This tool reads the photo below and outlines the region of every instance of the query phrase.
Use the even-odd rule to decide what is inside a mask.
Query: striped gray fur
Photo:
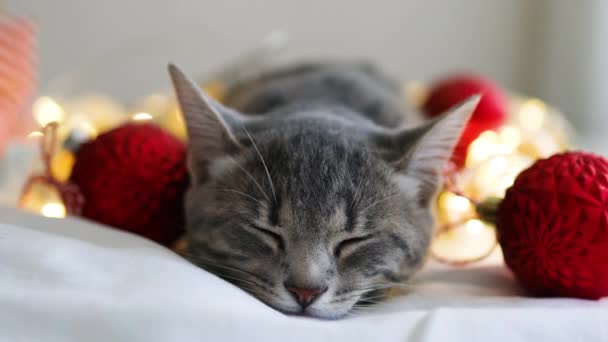
[[[368,64],[342,63],[321,63],[299,66],[274,72],[229,90],[225,105],[218,104],[206,95],[174,65],[169,68],[187,127],[189,139],[189,164],[192,184],[186,196],[188,256],[196,264],[238,285],[270,306],[283,312],[331,319],[344,316],[367,295],[407,280],[424,262],[433,232],[432,204],[440,183],[442,169],[478,101],[478,96],[469,99],[439,118],[420,127],[408,129],[399,87]],[[311,303],[301,304],[290,288],[321,290]]]

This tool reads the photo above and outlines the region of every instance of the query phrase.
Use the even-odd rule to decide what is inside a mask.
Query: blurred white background
[[[61,81],[61,75],[92,65],[109,65],[115,60],[132,60],[124,70],[117,68],[107,69],[101,77],[83,77],[88,86],[101,89],[114,88],[118,93],[135,95],[168,86],[164,66],[169,59],[182,64],[189,70],[201,73],[210,71],[257,43],[268,32],[281,27],[289,32],[291,43],[284,55],[289,59],[304,59],[310,57],[366,57],[376,61],[396,77],[405,80],[430,80],[449,71],[470,70],[491,77],[507,88],[542,98],[562,109],[579,129],[581,146],[603,153],[608,152],[604,131],[608,128],[608,116],[604,111],[608,101],[608,66],[603,61],[608,60],[608,3],[602,0],[518,0],[502,1],[472,0],[450,1],[379,0],[362,2],[331,0],[210,1],[206,0],[145,1],[103,0],[7,0],[6,5],[12,12],[34,16],[39,21],[43,91]]]

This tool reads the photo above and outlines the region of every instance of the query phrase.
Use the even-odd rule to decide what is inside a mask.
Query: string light
[[[483,259],[494,250],[497,242],[494,229],[479,219],[473,202],[468,198],[480,201],[490,198],[502,198],[508,188],[512,186],[517,176],[537,159],[546,157],[569,148],[567,127],[559,113],[551,109],[543,102],[537,99],[520,98],[512,97],[510,121],[498,130],[483,132],[470,144],[465,167],[452,175],[456,184],[443,191],[440,195],[437,204],[437,211],[440,225],[433,243],[431,253],[437,261],[455,265],[464,264]],[[454,188],[458,194],[453,194]]]
[[[546,118],[547,108],[545,103],[537,99],[531,99],[523,103],[519,111],[518,117],[524,128],[532,131],[536,131],[542,128]]]
[[[51,202],[43,205],[41,209],[41,214],[46,217],[57,218],[64,218],[66,215],[66,210],[63,204],[56,202]]]
[[[448,222],[453,222],[458,221],[468,216],[472,215],[474,209],[472,203],[467,198],[452,193],[448,191],[444,191],[439,197],[439,205],[438,203],[440,209],[439,213],[443,221]]]
[[[55,122],[61,123],[65,118],[65,113],[63,109],[56,101],[49,97],[43,96],[36,100],[33,105],[33,110],[34,116],[39,125],[43,127],[50,123]]]
[[[477,165],[493,156],[510,154],[517,148],[518,144],[516,138],[517,133],[507,130],[506,133],[499,134],[499,133],[492,131],[483,131],[478,138],[471,143],[468,152],[466,164],[469,167]]]
[[[132,118],[135,121],[148,121],[153,119],[153,116],[150,114],[145,112],[141,112],[133,115]]]
[[[497,246],[495,232],[490,225],[479,219],[476,212],[476,202],[491,197],[502,197],[507,188],[511,186],[519,173],[530,165],[535,159],[545,157],[568,147],[566,128],[558,123],[563,121],[557,112],[538,99],[520,98],[512,96],[510,121],[498,130],[483,132],[470,144],[465,167],[454,175],[457,189],[444,189],[439,196],[436,209],[439,219],[440,226],[431,251],[437,260],[455,264],[481,260]],[[136,122],[154,121],[177,136],[186,139],[185,126],[175,99],[165,94],[152,94],[144,97],[131,108],[125,108],[111,99],[100,95],[73,99],[60,104],[51,97],[41,97],[35,102],[33,110],[36,121],[42,125],[52,122],[60,122],[60,130],[66,134],[61,139],[76,133],[92,138],[130,119]],[[60,218],[66,216],[66,208],[57,197],[45,197],[40,194],[34,194],[29,209],[46,216]],[[71,152],[63,150],[57,152],[52,161],[53,171],[60,181],[68,178],[75,158]],[[415,81],[404,85],[404,91],[410,105],[417,107],[421,105],[426,95],[426,86],[421,82]],[[204,87],[221,101],[221,85],[211,84]],[[36,138],[42,135],[40,131],[33,131],[27,137]]]
[[[447,209],[453,211],[461,213],[463,213],[471,209],[471,205],[470,201],[466,198],[465,197],[451,194],[445,194],[449,196],[447,196]]]
[[[499,137],[501,142],[508,147],[510,151],[514,151],[521,143],[521,134],[516,127],[509,125],[505,125],[507,126],[502,127],[498,132]]]
[[[472,235],[476,235],[480,234],[483,230],[484,228],[484,223],[481,221],[477,219],[471,219],[466,222],[465,227],[468,234]]]
[[[29,133],[27,137],[31,139],[35,138],[39,138],[43,136],[43,133],[39,131],[31,131],[33,132]]]

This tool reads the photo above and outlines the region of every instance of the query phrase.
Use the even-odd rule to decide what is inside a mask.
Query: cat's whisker
[[[369,308],[365,307],[357,306],[353,306],[349,311],[347,314],[347,317],[356,317],[366,313],[369,312]]]
[[[252,287],[251,285],[245,284],[239,284],[239,288],[256,298],[257,298],[265,302],[264,298],[260,298],[261,295],[274,296],[273,292],[263,287]]]
[[[353,311],[352,312],[354,313],[353,317],[360,316],[367,314],[373,310],[368,306],[362,306],[358,307],[355,307]]]
[[[253,281],[237,277],[232,276],[222,272],[216,272],[217,275],[223,278],[224,278],[236,281],[240,283],[242,283],[252,285],[258,287],[263,287],[261,285]]]
[[[361,302],[373,304],[378,304],[383,302],[387,297],[385,296],[374,296],[372,297],[359,299],[359,302]]]
[[[352,318],[357,317],[358,313],[357,310],[353,310],[351,307],[351,311],[350,309],[345,315],[344,313],[344,318]]]
[[[371,306],[381,304],[385,301],[379,300],[371,300],[367,301],[365,300],[356,301],[358,302],[353,305],[353,306],[357,308],[363,308],[370,309]]]
[[[344,316],[345,317],[352,317],[356,316],[358,312],[358,308],[351,307],[348,311]]]
[[[372,285],[367,287],[361,288],[357,288],[350,290],[353,291],[359,291],[366,292],[376,290],[386,289],[395,288],[411,288],[411,285],[402,283],[390,283],[386,284],[382,284]]]
[[[361,298],[366,300],[369,299],[385,298],[388,298],[388,294],[385,293],[385,292],[382,292],[368,296],[364,296]]]
[[[351,289],[349,293],[342,296],[337,297],[334,299],[336,302],[343,301],[347,301],[353,299],[358,299],[363,300],[367,299],[384,298],[388,297],[386,294],[381,294],[369,297],[365,297],[366,293],[379,290],[384,290],[394,288],[408,288],[408,284],[395,283],[397,284],[381,284],[373,286],[365,287],[366,288]]]
[[[252,276],[254,276],[256,275],[252,273],[244,270],[233,267],[228,266],[219,264],[212,264],[214,265],[208,264],[208,266],[216,268],[220,268],[232,271],[238,272]]]
[[[379,295],[367,297],[361,294],[354,294],[352,295],[340,297],[335,299],[336,302],[342,302],[351,300],[364,301],[373,301],[376,299],[384,299],[388,298],[388,296],[383,294],[384,295]],[[375,302],[378,303],[378,301]]]
[[[196,262],[197,261],[198,261],[203,264],[210,267],[221,268],[234,271],[240,272],[256,278],[260,277],[253,273],[236,267],[218,263],[216,261],[192,254],[188,253],[184,255],[187,257],[194,258]]]
[[[365,180],[366,180],[367,172],[368,169],[365,169],[362,177],[357,187],[355,194],[351,203],[351,207],[354,207],[358,202],[360,194],[360,191]]]
[[[234,158],[230,156],[229,159],[233,162],[250,178],[258,188],[267,200],[269,197],[267,193],[265,192],[261,186],[257,181],[241,164]]]
[[[261,154],[258,148],[245,126],[243,124],[243,129],[247,135],[258,155],[263,165],[267,175],[270,185],[274,200],[276,201],[277,200],[276,195],[275,188],[271,177],[267,166],[264,159]]]
[[[359,311],[360,312],[364,311],[365,309],[369,309],[369,305],[354,304],[352,307],[354,309]]]
[[[369,307],[378,305],[384,302],[380,301],[358,301],[358,304],[355,304],[360,308],[369,308]]]
[[[248,284],[244,283],[241,284],[239,284],[239,288],[240,288],[250,294],[255,296],[256,292],[257,291],[263,288],[255,287],[255,288]]]
[[[382,203],[399,195],[400,194],[394,194],[389,196],[388,196],[374,202],[361,210],[361,212],[364,212],[376,206],[377,205]]]
[[[262,288],[254,288],[246,284],[239,284],[238,287],[245,292],[250,295],[257,298],[259,296],[260,292],[266,290]]]
[[[242,195],[243,196],[247,197],[256,202],[261,206],[265,206],[263,203],[254,197],[252,196],[237,190],[229,189],[212,189],[210,190],[219,191],[230,192]]]

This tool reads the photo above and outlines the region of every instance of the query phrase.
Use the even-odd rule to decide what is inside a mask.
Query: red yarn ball
[[[464,75],[454,75],[441,80],[433,85],[429,95],[422,108],[427,117],[432,118],[440,115],[471,96],[478,94],[482,95],[481,99],[474,112],[452,156],[452,160],[459,168],[465,164],[468,146],[484,131],[497,129],[506,122],[508,114],[508,100],[502,89],[493,82],[476,75],[462,74]]]
[[[557,155],[537,162],[518,176],[513,186],[507,191],[505,199],[498,208],[497,227],[505,261],[524,287],[534,295],[543,296],[562,296],[595,299],[608,296],[608,159],[591,154],[579,152],[570,152]]]
[[[82,215],[92,220],[138,234],[168,246],[175,241],[182,232],[184,222],[183,205],[183,196],[188,184],[188,178],[185,160],[186,149],[183,143],[157,126],[149,124],[127,124],[99,136],[94,140],[82,145],[76,155],[76,161],[70,178],[80,189],[85,199]]]

